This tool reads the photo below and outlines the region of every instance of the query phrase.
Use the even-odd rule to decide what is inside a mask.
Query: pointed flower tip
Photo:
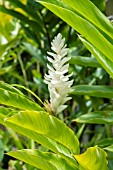
[[[62,38],[62,35],[59,33],[53,40],[51,44],[53,44],[52,45],[51,49],[55,52],[46,52],[48,53],[50,57],[47,57],[48,61],[52,64],[47,64],[48,70],[49,75],[45,75],[45,83],[48,84],[48,88],[50,95],[50,102],[51,108],[54,113],[58,113],[64,110],[67,106],[68,105],[64,105],[65,102],[71,99],[69,96],[67,99],[68,94],[71,90],[71,86],[73,82],[73,80],[69,80],[69,78],[71,75],[72,74],[68,75],[67,74],[69,66],[68,62],[70,58],[70,57],[65,56],[67,55],[68,48],[67,50],[65,43],[65,38]],[[65,86],[65,92],[63,95],[62,91]]]

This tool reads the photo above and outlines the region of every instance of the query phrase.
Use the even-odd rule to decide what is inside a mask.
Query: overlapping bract
[[[50,95],[50,102],[51,110],[56,114],[57,114],[64,110],[64,109],[68,106],[63,104],[72,98],[70,97],[68,97],[68,93],[72,91],[71,86],[73,82],[73,80],[69,80],[69,77],[73,74],[67,74],[68,72],[69,64],[67,63],[70,59],[70,57],[67,57],[68,48],[65,47],[68,45],[65,45],[65,38],[62,38],[62,35],[59,33],[54,39],[51,44],[52,45],[51,49],[55,52],[49,52],[47,53],[51,56],[46,58],[48,59],[48,60],[52,65],[51,67],[48,63],[47,65],[48,69],[48,76],[46,73],[45,78],[45,83],[48,84],[48,87]]]

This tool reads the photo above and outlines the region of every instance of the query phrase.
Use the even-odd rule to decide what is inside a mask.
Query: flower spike
[[[70,97],[68,97],[68,93],[72,91],[71,86],[73,84],[73,80],[70,81],[69,78],[72,74],[68,75],[68,72],[69,64],[67,63],[70,59],[70,57],[67,57],[68,48],[65,47],[68,45],[65,45],[65,38],[62,38],[62,35],[59,33],[53,40],[51,44],[52,45],[51,50],[52,48],[53,52],[47,52],[50,57],[47,57],[48,61],[52,64],[51,65],[47,64],[48,70],[48,74],[49,75],[45,74],[45,79],[44,81],[47,85],[48,83],[48,88],[50,95],[50,105],[51,109],[54,114],[57,114],[63,111],[63,110],[68,106],[63,104],[72,98]]]

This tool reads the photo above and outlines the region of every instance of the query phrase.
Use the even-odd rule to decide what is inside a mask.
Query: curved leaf
[[[3,125],[11,127],[14,131],[16,131],[29,138],[32,139],[38,143],[44,146],[50,150],[58,154],[62,157],[70,162],[70,164],[72,164],[75,169],[77,168],[77,164],[75,160],[72,156],[68,148],[59,143],[54,140],[47,137],[41,134],[36,132],[36,131],[28,129],[28,128],[20,126],[16,124],[14,126],[14,123],[11,124],[11,121],[9,126],[9,122],[8,124],[6,123],[8,122],[3,120],[9,116],[10,117],[11,117],[13,112],[13,114],[17,114],[18,112],[8,108],[0,107],[0,123],[5,124]]]
[[[56,2],[59,2],[54,4],[54,0],[52,2],[52,4],[50,0],[50,2],[39,1],[39,2],[54,13],[66,22],[78,32],[81,34],[98,49],[108,58],[112,61],[113,61],[112,52],[113,54],[113,46],[100,32],[100,30],[99,30],[95,27],[89,22],[76,13],[72,10],[65,7],[66,5],[65,3],[63,8],[63,5],[58,1]],[[59,5],[56,5],[57,4]]]
[[[8,155],[12,156],[16,158],[29,164],[41,169],[48,170],[68,170],[66,169],[71,170],[77,170],[74,167],[69,164],[70,163],[66,161],[59,156],[52,153],[42,152],[38,150],[31,150],[27,149],[25,150],[21,150],[8,152]]]
[[[102,124],[113,124],[113,111],[97,111],[95,112],[89,113],[81,116],[76,119],[73,120],[80,123],[87,123]]]
[[[90,43],[85,39],[83,37],[79,36],[79,37],[86,47],[88,50],[89,48],[89,50],[95,57],[98,61],[103,67],[111,76],[113,79],[113,70],[112,72],[113,68],[113,61],[112,63],[110,59],[109,61],[109,57],[108,59],[101,51],[100,53],[100,49],[99,51],[95,46]]]
[[[43,111],[43,107],[42,109],[38,104],[33,101],[29,99],[23,95],[13,92],[11,92],[11,91],[0,88],[0,103],[8,106],[12,106],[20,109],[27,110],[32,110]]]
[[[18,123],[14,122],[9,121],[11,122],[4,121],[5,118],[5,121],[7,117],[11,117],[12,115],[13,114],[9,114],[12,113],[10,109],[7,110],[7,112],[5,112],[6,108],[4,108],[0,110],[0,123],[4,124],[4,125],[9,127],[13,129],[13,130],[18,132],[27,137],[34,140],[35,141],[44,146],[50,150],[60,155],[62,155],[60,156],[71,163],[69,164],[72,164],[75,169],[76,169],[78,165],[77,164],[75,160],[71,154],[70,149],[67,148],[67,147],[60,143],[50,137],[50,138],[45,136],[44,134],[40,132],[40,129],[40,128],[37,130],[37,128],[35,129],[33,128],[32,130],[32,124],[33,126],[32,120],[29,119],[29,127],[26,127],[26,121],[24,121],[28,119],[23,119],[24,123],[23,123],[25,126],[21,125],[22,123],[22,122],[17,124]],[[62,123],[61,129],[62,131],[63,125],[65,130],[65,124]],[[36,123],[38,123],[38,119],[35,118],[34,121]],[[77,148],[78,150],[77,146],[78,144],[79,143],[75,144],[75,149]],[[16,111],[15,111],[13,115],[19,113]],[[46,116],[44,115],[48,113],[46,113],[45,112],[43,116]],[[41,128],[42,130],[43,128],[43,124]],[[72,138],[75,136],[71,137],[70,135],[70,138]],[[31,114],[32,117],[32,112],[30,112]],[[33,113],[36,114],[37,114],[37,112]],[[69,131],[71,130],[68,127]],[[57,135],[59,133],[58,131]],[[39,130],[39,132],[36,132],[38,131]],[[57,132],[52,132],[55,133]],[[61,132],[60,135],[61,137]],[[27,115],[27,112],[26,113]],[[40,115],[40,112],[39,113]]]
[[[90,1],[88,0],[73,0],[75,1],[71,0],[63,0],[63,1],[74,9],[84,17],[92,23],[97,27],[103,31],[107,34],[112,38],[113,38],[113,33],[112,35],[113,29],[113,25],[111,23],[103,13]]]
[[[13,87],[11,86],[13,85],[10,85],[2,81],[0,81],[0,88],[4,89],[5,90],[6,90],[19,94],[23,95],[23,93],[17,89]]]
[[[78,86],[74,86],[73,89],[73,91],[69,94],[78,95],[85,95],[97,97],[108,98],[113,98],[113,87],[107,86],[92,85],[76,85]]]
[[[30,152],[25,150],[21,150],[19,151],[13,151],[8,153],[8,155],[12,156],[25,162],[31,165],[37,167],[35,168],[39,168],[43,170],[57,170],[53,165],[46,160],[41,157],[39,157],[41,156],[37,154],[37,156],[35,152],[31,151],[31,154],[28,153]]]
[[[78,155],[74,155],[75,159],[77,160],[80,165],[80,170],[84,169],[85,170],[108,170],[107,165],[107,159],[106,161],[107,154],[105,151],[100,148],[96,146],[94,147],[92,147],[88,148],[86,152],[82,154]]]
[[[104,149],[108,151],[113,152],[113,144],[105,148]]]
[[[69,149],[75,153],[79,153],[79,142],[78,140],[71,129],[68,128],[64,123],[53,116],[50,115],[45,112],[27,111],[22,111],[17,114],[13,116],[8,118],[5,120],[8,125],[15,126],[17,125],[21,127],[21,128],[25,128],[29,130],[31,130],[38,133],[50,138],[62,144]]]
[[[16,84],[14,84],[10,85],[14,87],[15,86],[21,88],[25,90],[31,94],[37,99],[38,99],[38,100],[42,105],[43,103],[39,97],[33,92],[31,90],[24,86]]]

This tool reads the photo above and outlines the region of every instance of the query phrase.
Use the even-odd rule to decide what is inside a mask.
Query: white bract
[[[73,74],[68,75],[68,72],[69,64],[67,63],[70,59],[70,57],[67,57],[68,48],[65,47],[68,45],[65,45],[65,38],[62,38],[62,35],[59,33],[54,39],[51,44],[52,45],[51,49],[55,52],[48,52],[48,53],[50,57],[47,57],[48,61],[52,64],[51,65],[47,64],[48,70],[48,76],[46,73],[45,78],[45,80],[44,80],[47,85],[48,83],[48,88],[50,95],[50,105],[51,109],[55,115],[56,114],[57,114],[64,110],[64,109],[68,106],[63,104],[72,98],[70,97],[68,97],[68,93],[72,91],[71,86],[73,82],[73,80],[69,80],[69,77]]]

